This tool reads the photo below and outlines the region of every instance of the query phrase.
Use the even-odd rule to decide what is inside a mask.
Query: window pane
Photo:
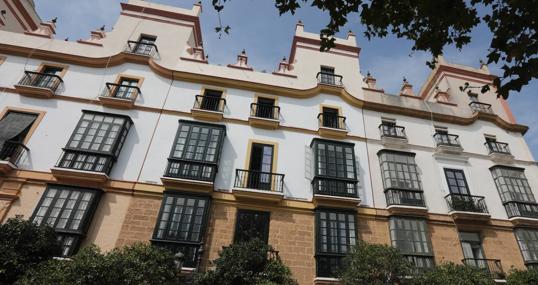
[[[255,211],[245,210],[238,210],[236,224],[234,242],[244,242],[249,241],[253,239],[259,239],[267,243],[269,234],[270,213],[268,212]]]
[[[385,189],[396,188],[402,189],[421,190],[421,184],[414,158],[412,154],[387,152],[383,152],[378,155],[379,157],[381,172]]]

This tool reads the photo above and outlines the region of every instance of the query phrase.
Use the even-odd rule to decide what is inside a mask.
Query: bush
[[[233,244],[219,252],[219,257],[214,261],[215,269],[198,274],[194,277],[194,285],[294,285],[298,283],[293,280],[289,269],[278,257],[268,258],[268,252],[272,250],[272,247],[259,240],[255,239],[249,242]]]
[[[60,285],[75,284],[85,285],[96,284],[113,284],[117,285],[128,284],[177,284],[177,274],[174,262],[174,256],[166,250],[149,245],[139,243],[132,245],[115,249],[107,253],[103,253],[95,246],[89,246],[82,249],[69,260],[53,260],[42,263],[35,270],[31,270],[21,279],[16,283],[22,285],[39,284],[48,285],[56,284]]]
[[[519,285],[538,284],[538,269],[535,269],[521,270],[514,269],[510,271],[510,275],[507,278],[507,285]]]
[[[20,215],[15,218],[10,219],[4,224],[0,225],[0,284],[11,284],[14,282],[29,269],[34,267],[40,262],[51,259],[54,256],[59,254],[61,249],[58,243],[54,229],[47,226],[39,226],[29,221],[23,220]]]
[[[351,250],[345,258],[343,262],[344,266],[339,276],[343,284],[348,285],[388,285],[401,284],[404,277],[411,275],[411,266],[403,256],[399,252],[396,248],[390,246],[378,244],[370,244],[363,242],[359,242],[356,246],[352,247]]]
[[[444,285],[448,284],[469,285],[494,285],[495,283],[489,274],[484,270],[475,267],[463,265],[459,265],[452,263],[445,263],[425,272],[416,278],[414,284],[417,285]]]

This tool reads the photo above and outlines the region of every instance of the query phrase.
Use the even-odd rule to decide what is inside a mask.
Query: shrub
[[[259,240],[255,239],[248,242],[233,244],[219,252],[219,256],[214,262],[215,268],[211,270],[196,275],[194,281],[194,285],[294,285],[298,283],[292,278],[290,269],[277,257],[268,258],[268,252],[272,251],[272,247]]]
[[[507,278],[507,285],[519,285],[538,284],[538,269],[534,269],[522,270],[515,269],[511,270],[509,275]]]
[[[29,221],[23,220],[21,216],[17,216],[16,218],[8,219],[5,224],[0,225],[0,284],[11,284],[15,281],[29,269],[34,267],[41,262],[52,258],[53,256],[58,255],[61,249],[58,243],[54,229],[45,225],[39,226]]]
[[[416,278],[414,282],[415,285],[444,285],[448,284],[469,285],[494,285],[495,283],[490,275],[485,270],[475,267],[463,265],[459,265],[452,263],[445,263],[425,272]]]

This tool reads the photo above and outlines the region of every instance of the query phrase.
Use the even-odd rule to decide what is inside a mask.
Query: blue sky
[[[204,0],[201,22],[205,50],[211,64],[227,64],[235,62],[236,56],[242,49],[246,49],[250,64],[257,70],[273,71],[283,56],[288,56],[296,22],[300,19],[304,22],[306,31],[317,32],[328,22],[328,15],[314,8],[304,7],[298,10],[296,14],[279,16],[274,4],[274,0],[243,0],[227,1],[221,16],[223,23],[232,26],[230,35],[225,35],[220,39],[213,29],[219,21],[208,0]],[[393,94],[398,92],[404,75],[413,85],[416,93],[431,70],[424,64],[431,56],[422,52],[411,53],[411,42],[391,37],[369,41],[365,38],[358,17],[351,18],[338,37],[345,37],[349,29],[357,35],[358,44],[361,48],[360,67],[363,74],[370,71],[377,80],[378,85]],[[120,11],[120,0],[36,0],[36,9],[44,21],[58,16],[57,29],[57,38],[75,40],[88,38],[91,30],[106,24],[107,32],[112,28]],[[512,93],[508,101],[519,123],[527,125],[531,128],[525,136],[535,158],[538,158],[538,128],[533,128],[538,122],[536,111],[538,100],[538,81],[534,80],[519,93]],[[453,47],[446,48],[444,54],[447,61],[477,67],[480,59],[485,59],[489,42],[489,32],[484,26],[479,26],[472,32],[473,41],[461,51]],[[176,6],[190,9],[196,1],[176,0],[151,0],[153,2]],[[489,65],[491,73],[500,74],[500,67]]]

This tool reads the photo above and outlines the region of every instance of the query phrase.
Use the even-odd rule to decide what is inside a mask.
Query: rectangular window
[[[414,159],[415,155],[414,153],[393,152],[391,151],[381,150],[378,154],[383,180],[384,189],[395,188],[417,190],[421,190],[421,184],[416,164]]]
[[[317,277],[335,277],[338,269],[341,267],[342,259],[348,252],[351,246],[355,245],[357,240],[357,232],[354,212],[328,209],[316,209],[316,251]]]
[[[275,108],[275,100],[276,99],[259,97],[257,100],[257,103],[255,103],[255,116],[261,118],[276,119],[278,114],[277,115],[278,109]]]
[[[164,195],[160,211],[157,220],[157,224],[153,236],[152,242],[157,245],[170,249],[173,253],[182,252],[185,256],[184,263],[186,267],[196,267],[200,247],[202,243],[206,225],[207,224],[210,198],[203,196],[193,196],[166,191]]]
[[[132,123],[130,117],[122,115],[112,114],[90,111],[83,111],[83,114],[76,127],[69,141],[64,149],[64,152],[58,164],[59,167],[90,171],[109,173],[113,164],[118,157]]]
[[[268,241],[269,234],[270,212],[265,212],[239,209],[237,213],[234,241],[236,243],[247,242],[253,239],[258,239],[267,243]]]
[[[339,110],[334,108],[324,107],[322,109],[322,114],[323,118],[322,119],[322,123],[323,127],[334,128],[340,128],[339,119]]]
[[[48,186],[33,214],[31,220],[38,225],[47,224],[55,229],[62,244],[62,256],[70,256],[76,251],[82,239],[86,232],[96,208],[101,194],[100,190],[57,185],[48,185]]]
[[[34,114],[12,111],[8,111],[6,115],[0,120],[0,160],[5,160],[10,162],[16,164],[27,148],[23,144],[29,131],[38,115]]]
[[[444,168],[445,175],[449,189],[450,193],[454,194],[469,195],[470,195],[470,193],[463,170],[456,169],[452,169]]]
[[[205,89],[204,92],[200,107],[201,109],[213,111],[221,111],[221,100],[223,92],[219,90],[217,90]]]
[[[429,234],[427,227],[426,221],[422,219],[413,218],[391,217],[389,221],[390,233],[392,245],[400,250],[401,253],[415,266],[417,270],[421,270],[433,267],[434,263]]]
[[[119,86],[116,87],[113,97],[124,99],[133,99],[137,93],[137,89],[139,80],[137,79],[126,78],[122,77],[119,82]]]
[[[180,120],[179,128],[176,137],[175,142],[172,148],[166,173],[166,176],[180,178],[208,181],[213,181],[217,171],[219,159],[225,134],[225,127],[221,125],[202,123],[191,121]]]
[[[538,230],[532,229],[516,229],[515,232],[516,238],[517,240],[526,265],[529,267],[534,267],[538,266]]]
[[[327,194],[331,195],[356,197],[357,193],[356,188],[357,180],[354,149],[354,144],[318,139],[314,139],[311,144],[315,157],[315,165],[316,165],[314,181],[313,180],[314,190],[317,194]]]
[[[248,178],[248,183],[247,188],[257,189],[262,190],[272,190],[272,176],[274,149],[274,145],[262,144],[257,143],[253,143],[251,149]]]
[[[535,202],[535,198],[533,194],[529,184],[525,176],[523,169],[513,168],[509,167],[495,166],[490,168],[493,178],[502,200],[504,204],[504,202],[516,201],[521,202]]]
[[[335,85],[336,81],[335,76],[335,70],[333,67],[321,66],[320,69],[320,75],[319,79],[320,83],[326,84]]]
[[[139,40],[133,50],[133,53],[149,56],[152,55],[154,48],[155,50],[154,44],[156,40],[156,36],[151,36],[143,35],[141,36],[140,36]]]

